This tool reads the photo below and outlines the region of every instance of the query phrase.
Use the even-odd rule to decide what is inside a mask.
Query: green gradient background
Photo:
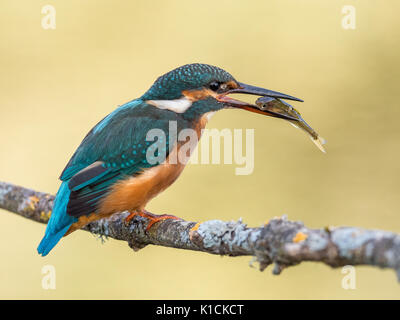
[[[159,213],[171,213],[189,220],[200,221],[217,218],[228,220],[242,218],[251,226],[258,226],[271,217],[285,214],[312,227],[349,225],[400,232],[399,193],[400,189],[399,108],[400,5],[399,1],[297,1],[291,0],[253,1],[2,1],[0,17],[0,145],[0,179],[54,194],[59,186],[58,176],[87,131],[114,108],[142,94],[159,75],[185,63],[202,62],[217,65],[229,71],[240,81],[302,97],[306,102],[295,104],[305,118],[328,142],[326,155],[322,154],[302,132],[279,120],[239,111],[221,111],[210,122],[208,128],[255,128],[255,170],[251,176],[234,176],[234,165],[190,165],[171,188],[150,203],[148,210]],[[368,267],[357,267],[357,290],[345,290],[341,288],[342,272],[317,263],[306,263],[286,270],[279,276],[273,276],[269,267],[264,273],[248,266],[251,257],[230,258],[151,246],[135,253],[125,243],[111,240],[104,244],[86,232],[76,232],[64,239],[47,258],[36,255],[36,247],[44,232],[44,226],[1,210],[0,215],[0,298],[122,298],[147,299],[182,298],[258,299],[297,298],[400,298],[400,289],[394,272]],[[57,12],[57,30],[42,30],[41,25],[41,6],[53,4]],[[344,30],[341,26],[342,6],[355,4],[357,16],[357,30]],[[43,290],[41,268],[47,264],[55,265],[57,273],[57,290]]]

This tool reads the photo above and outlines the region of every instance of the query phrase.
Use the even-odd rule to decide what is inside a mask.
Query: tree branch
[[[138,215],[127,224],[123,221],[129,212],[114,214],[111,218],[94,221],[82,229],[92,233],[128,242],[129,246],[135,250],[139,250],[149,244],[199,251],[220,255],[237,256],[245,255],[254,256],[259,263],[261,271],[271,264],[275,264],[273,274],[279,274],[285,267],[292,266],[304,261],[322,262],[332,267],[338,267],[348,265],[369,265],[384,268],[393,268],[400,276],[400,235],[388,231],[370,230],[353,227],[343,227],[319,229],[312,229],[305,227],[303,223],[290,221],[285,217],[271,219],[265,226],[257,228],[249,228],[240,220],[236,222],[226,222],[218,220],[212,220],[200,223],[190,222],[182,220],[167,220],[155,224],[147,233],[145,229],[149,220]],[[0,181],[0,208],[7,210],[37,222],[46,223],[50,217],[54,196]]]

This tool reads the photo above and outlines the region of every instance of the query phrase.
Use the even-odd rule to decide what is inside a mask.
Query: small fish
[[[306,123],[297,110],[283,100],[265,96],[257,99],[256,104],[262,111],[270,111],[276,114],[281,115],[286,117],[289,116],[294,120],[288,120],[294,127],[299,128],[308,133],[311,139],[318,148],[324,153],[326,153],[325,148],[322,146],[327,142],[321,137]]]

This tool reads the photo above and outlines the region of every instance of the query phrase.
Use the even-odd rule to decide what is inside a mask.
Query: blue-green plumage
[[[168,110],[159,110],[140,99],[136,99],[118,108],[95,126],[86,136],[70,160],[60,177],[63,182],[57,194],[55,205],[44,238],[38,248],[38,252],[45,256],[67,231],[69,227],[80,216],[95,213],[100,201],[106,195],[112,185],[124,178],[136,175],[146,169],[159,164],[160,163],[149,163],[145,153],[152,142],[146,140],[147,133],[152,129],[161,129],[166,135],[164,159],[168,155],[170,146],[169,139],[169,121],[176,121],[179,130],[190,127],[191,123],[175,113]],[[97,162],[95,166],[89,170],[87,168]]]
[[[230,81],[234,79],[229,73],[220,68],[211,65],[194,63],[196,64],[184,65],[169,72],[158,78],[152,86],[141,98],[144,100],[167,99],[176,99],[181,98],[183,90],[193,90],[204,86],[214,81],[222,83]]]
[[[121,194],[132,195],[126,192],[131,186],[128,179],[139,181],[138,177],[147,170],[163,163],[173,148],[177,148],[176,137],[170,134],[170,122],[173,122],[178,136],[181,130],[191,128],[198,132],[205,124],[202,117],[207,113],[229,107],[244,108],[249,111],[256,106],[226,97],[228,93],[248,93],[283,98],[298,99],[268,90],[239,83],[228,73],[220,68],[203,64],[190,64],[178,68],[157,79],[151,87],[142,97],[122,105],[99,122],[85,137],[60,176],[62,183],[57,193],[51,217],[47,226],[45,234],[37,249],[44,257],[69,230],[80,227],[89,221],[112,214],[117,211],[113,201],[108,201],[106,212],[99,213],[108,198],[116,199],[123,204],[117,208],[121,210],[132,209],[124,202],[129,202],[131,197],[124,198]],[[131,210],[143,210],[146,201],[175,181],[182,169],[179,164],[166,170],[161,166],[152,171],[157,173],[164,169],[158,178],[143,176],[147,184],[139,185],[148,187],[142,196],[146,199]],[[153,129],[162,130],[164,141],[152,141],[148,135]],[[148,151],[155,146],[154,142],[161,142],[162,148],[157,150],[157,154],[149,156]],[[272,111],[268,111],[267,115],[273,115]]]

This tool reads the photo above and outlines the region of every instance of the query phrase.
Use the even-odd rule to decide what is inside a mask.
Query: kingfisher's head
[[[266,89],[245,84],[237,81],[227,72],[217,67],[205,64],[199,64],[195,63],[182,66],[171,71],[158,78],[152,86],[141,98],[150,104],[161,109],[167,109],[173,112],[181,114],[185,118],[189,120],[193,120],[205,114],[227,108],[239,108],[262,114],[286,119],[293,120],[290,116],[280,114],[269,111],[262,111],[256,105],[241,101],[228,97],[228,94],[237,93],[249,94],[290,100],[303,101],[288,95]]]

